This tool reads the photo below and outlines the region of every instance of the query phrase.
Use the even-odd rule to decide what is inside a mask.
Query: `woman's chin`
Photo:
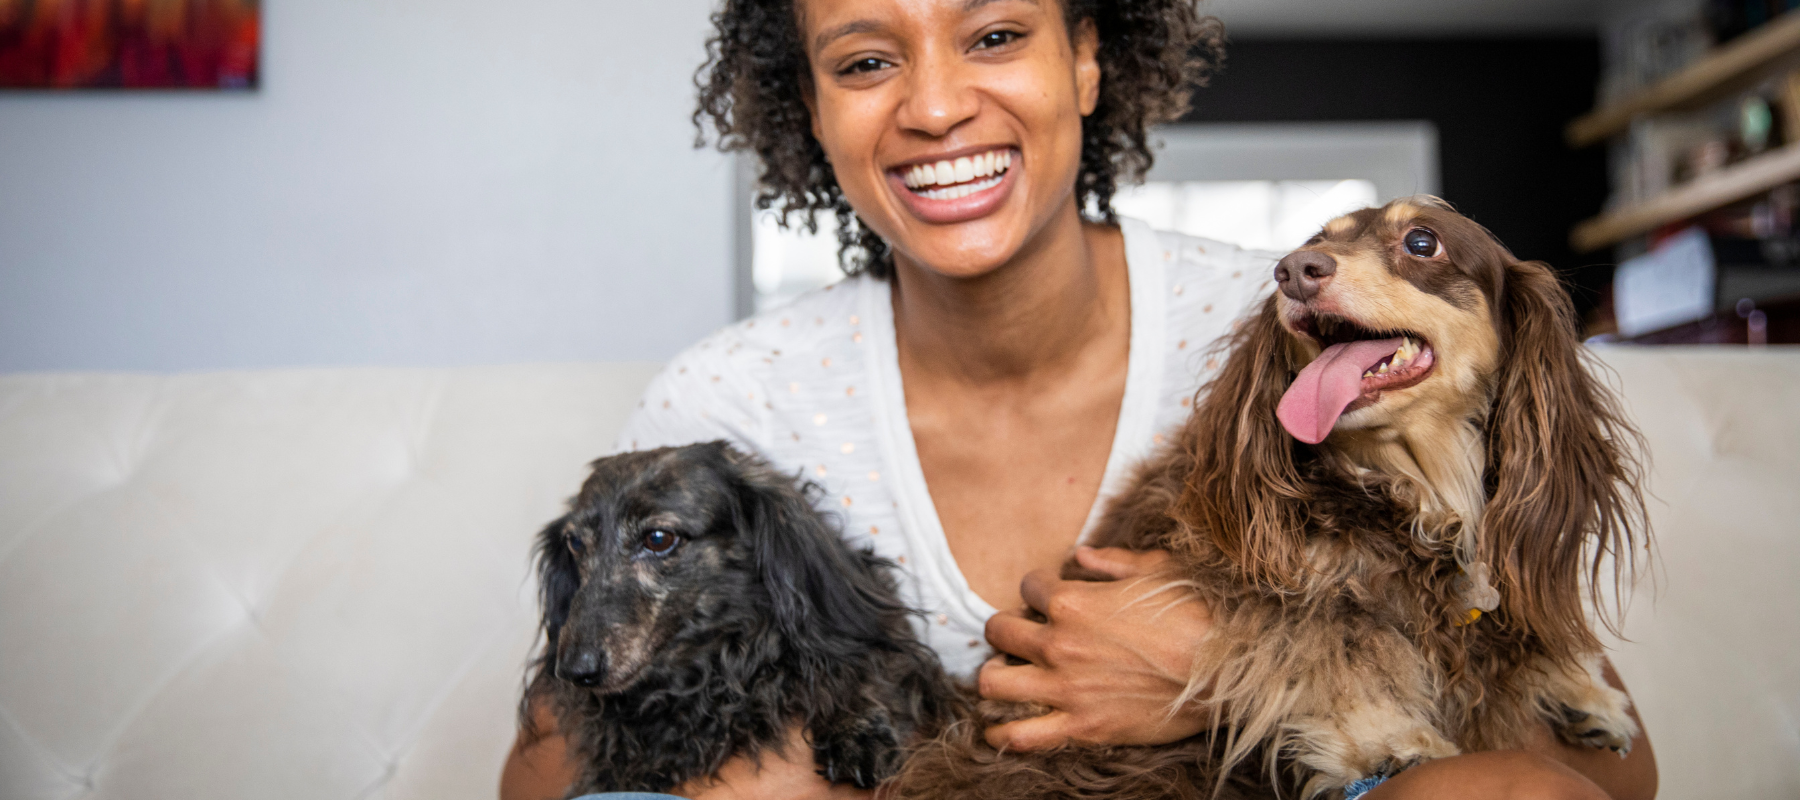
[[[1018,244],[1010,241],[998,230],[996,237],[972,236],[966,231],[958,235],[935,232],[928,232],[915,237],[900,250],[901,259],[932,273],[949,278],[975,278],[992,272],[1007,263],[1019,250]]]

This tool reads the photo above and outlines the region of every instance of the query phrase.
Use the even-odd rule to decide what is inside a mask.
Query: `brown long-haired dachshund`
[[[1599,607],[1599,587],[1627,579],[1644,532],[1636,433],[1583,363],[1567,297],[1547,265],[1519,261],[1487,231],[1434,198],[1412,198],[1337,218],[1275,268],[1280,289],[1231,336],[1229,361],[1201,397],[1182,435],[1110,508],[1094,544],[1172,550],[1187,574],[1177,576],[1212,607],[1216,626],[1199,647],[1188,691],[1214,710],[1214,730],[1168,747],[1071,747],[1047,753],[998,753],[981,741],[978,724],[962,725],[916,752],[892,787],[894,797],[1053,798],[1337,795],[1354,782],[1464,751],[1520,747],[1546,721],[1566,741],[1625,753],[1636,731],[1625,696],[1600,677],[1601,647],[1584,614],[1584,589]],[[1033,716],[1044,709],[984,703],[979,724]]]

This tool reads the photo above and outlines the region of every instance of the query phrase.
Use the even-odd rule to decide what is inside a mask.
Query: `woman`
[[[619,445],[631,449],[727,437],[823,484],[849,535],[904,565],[909,600],[928,613],[928,640],[954,674],[977,674],[985,697],[1047,704],[1054,713],[988,730],[995,746],[1041,748],[1069,740],[1147,744],[1174,741],[1203,729],[1203,706],[1165,715],[1186,682],[1192,647],[1208,630],[1204,606],[1135,604],[1135,583],[1062,582],[1055,571],[1109,492],[1186,412],[1187,401],[1214,366],[1203,351],[1267,285],[1272,257],[1114,221],[1108,205],[1118,177],[1148,166],[1144,127],[1176,117],[1221,34],[1186,1],[999,0],[728,0],[716,21],[696,119],[711,119],[727,147],[754,149],[764,165],[765,202],[837,214],[854,277],[781,309],[721,331],[677,358],[651,385]],[[1368,793],[1370,800],[1434,796],[1649,797],[1655,792],[1653,756],[1641,740],[1627,760],[1557,745],[1546,730],[1542,746],[1528,752],[1475,754],[1418,766]],[[854,795],[819,778],[796,729],[787,758],[728,764],[716,779],[677,789],[706,798]],[[502,785],[507,799],[561,794],[570,777],[554,733],[520,740]],[[1156,574],[1166,555],[1082,549],[1076,555],[1086,566],[1120,577]],[[981,661],[989,645],[1030,662]]]

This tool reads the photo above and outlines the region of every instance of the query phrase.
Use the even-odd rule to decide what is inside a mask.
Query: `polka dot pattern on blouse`
[[[675,357],[653,381],[618,439],[620,451],[726,439],[821,487],[821,510],[833,516],[852,544],[870,548],[900,566],[904,599],[922,612],[916,626],[953,674],[971,676],[987,655],[982,628],[993,609],[972,592],[951,557],[912,446],[898,370],[888,283],[858,276],[802,296],[789,305],[724,328]],[[1125,400],[1101,495],[1117,491],[1132,467],[1186,418],[1194,393],[1221,363],[1212,346],[1244,311],[1269,293],[1275,255],[1161,231],[1123,219],[1131,293],[1133,330]]]

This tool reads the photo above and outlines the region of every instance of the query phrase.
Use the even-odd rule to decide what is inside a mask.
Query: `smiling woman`
[[[727,0],[715,17],[694,120],[725,149],[754,151],[760,163],[758,205],[806,225],[818,211],[836,216],[847,279],[719,332],[675,358],[652,383],[618,443],[623,451],[723,439],[819,484],[847,539],[897,563],[902,597],[922,613],[919,633],[952,674],[976,679],[985,698],[1046,706],[1050,713],[987,728],[992,746],[1029,751],[1071,742],[1165,745],[1200,733],[1214,716],[1203,702],[1186,702],[1197,646],[1210,632],[1210,612],[1194,593],[1169,583],[1169,554],[1079,547],[1108,502],[1189,413],[1196,391],[1220,366],[1208,347],[1271,290],[1276,255],[1156,230],[1114,214],[1110,198],[1152,162],[1145,131],[1182,113],[1192,89],[1218,61],[1223,30],[1187,0]],[[668,788],[688,797],[817,797],[858,794],[817,774],[807,730],[794,723],[786,752],[721,760],[711,778]],[[534,697],[501,789],[508,800],[564,795],[573,772],[544,697]],[[1600,790],[1543,754],[1521,754],[1507,763],[1572,796]],[[1071,555],[1087,572],[1113,581],[1061,580],[1058,569]],[[1429,773],[1455,784],[1481,761]]]
[[[803,223],[816,211],[835,214],[848,271],[890,276],[894,265],[888,241],[859,216],[818,138],[814,106],[825,81],[851,88],[876,88],[903,71],[908,81],[920,76],[888,46],[858,51],[858,35],[865,47],[884,32],[877,5],[770,2],[729,2],[715,19],[717,34],[709,43],[709,63],[703,69],[697,123],[710,123],[724,148],[754,151],[761,165],[757,207],[780,209],[784,219],[797,214]],[[899,5],[938,6],[941,13],[920,22],[941,25],[949,11],[967,25],[979,13],[1001,21],[1024,4],[1041,25],[1046,15],[1057,15],[1065,32],[1091,27],[1098,87],[1079,117],[1076,139],[1058,154],[1077,167],[1074,186],[1078,209],[1091,209],[1099,220],[1114,221],[1110,200],[1123,179],[1132,180],[1151,164],[1147,127],[1179,117],[1186,110],[1189,94],[1223,59],[1223,30],[1216,20],[1197,16],[1190,1],[1121,3],[1074,0],[1068,3],[977,0],[972,2]],[[993,27],[968,44],[972,63],[1016,69],[1026,30],[989,21]],[[796,25],[796,14],[818,16],[842,11],[862,11],[835,25]],[[1068,79],[1074,55],[1065,48],[1056,65]],[[800,27],[816,30],[809,51],[801,47]],[[957,153],[935,152],[925,158],[932,167]],[[1008,79],[1016,89],[1042,89],[1041,84],[1019,85],[1014,75]],[[832,57],[839,59],[822,70],[814,61]],[[1034,155],[1048,164],[1052,153]],[[889,95],[909,89],[889,87]],[[1075,114],[1063,121],[1074,126]]]

